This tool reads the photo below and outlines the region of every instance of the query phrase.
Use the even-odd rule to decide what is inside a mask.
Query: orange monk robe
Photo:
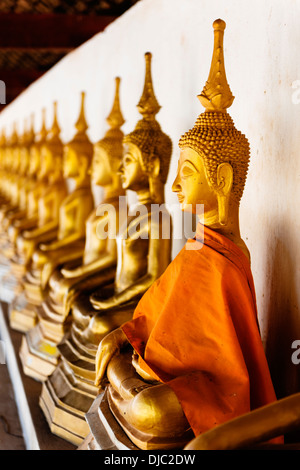
[[[188,241],[186,245],[168,267],[164,273],[152,286],[141,299],[134,313],[133,319],[121,326],[132,346],[138,353],[141,367],[155,378],[171,387],[177,396],[193,431],[197,435],[222,423],[263,405],[270,403],[276,399],[259,331],[254,286],[249,261],[240,249],[232,241],[204,226],[204,242],[203,244],[203,226],[198,225],[196,238]]]

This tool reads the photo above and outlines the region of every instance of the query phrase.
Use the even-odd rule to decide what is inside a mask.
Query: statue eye
[[[181,170],[181,176],[184,178],[188,178],[186,177],[193,176],[195,173],[196,171],[197,170],[192,167],[188,165],[184,165]]]

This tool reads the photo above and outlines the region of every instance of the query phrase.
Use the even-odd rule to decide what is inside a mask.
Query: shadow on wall
[[[288,231],[278,233],[273,245],[273,251],[269,255],[269,306],[269,310],[266,314],[267,324],[267,333],[265,349],[275,389],[278,399],[300,391],[300,347],[298,346],[299,351],[298,358],[299,364],[293,363],[292,356],[295,351],[292,347],[293,342],[300,339],[300,315],[298,301],[296,259],[290,248],[296,244],[290,243]],[[285,227],[284,222],[281,227]]]

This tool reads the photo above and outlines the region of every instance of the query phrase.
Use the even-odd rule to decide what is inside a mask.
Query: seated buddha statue
[[[6,158],[8,173],[8,179],[6,183],[6,188],[8,202],[1,207],[0,215],[1,227],[1,236],[5,235],[5,240],[7,239],[6,230],[8,224],[10,220],[8,217],[20,212],[19,202],[20,204],[19,195],[19,180],[20,176],[19,172],[20,162],[20,138],[18,134],[17,129],[16,123],[14,123],[12,133],[8,141],[7,149],[6,154]],[[22,210],[22,215],[24,212]]]
[[[17,279],[25,274],[30,268],[33,253],[40,243],[57,239],[59,219],[59,213],[60,207],[67,194],[66,182],[63,176],[63,164],[62,160],[63,152],[63,145],[60,138],[60,129],[57,119],[57,105],[55,101],[54,106],[54,114],[52,127],[47,134],[46,140],[41,146],[40,151],[39,180],[47,179],[47,184],[45,184],[38,203],[38,220],[37,225],[30,229],[25,229],[17,236],[15,253],[11,260],[11,274],[14,274]],[[35,325],[36,320],[36,316],[30,307],[29,309],[25,308],[27,301],[26,294],[21,277],[15,289],[16,294],[9,307],[10,315],[10,326],[14,329],[24,332]]]
[[[63,166],[64,179],[73,180],[74,185],[72,190],[63,201],[60,207],[59,214],[59,225],[56,239],[48,243],[42,243],[33,254],[32,259],[32,267],[26,278],[25,286],[30,291],[32,285],[38,285],[44,290],[51,274],[57,266],[66,262],[79,258],[83,252],[85,240],[85,232],[84,230],[85,222],[93,207],[93,199],[91,189],[89,171],[92,155],[92,145],[86,133],[88,127],[85,119],[84,110],[84,105],[85,93],[81,94],[81,104],[79,117],[75,125],[77,132],[71,141],[64,145]]]
[[[276,399],[259,331],[254,286],[251,272],[249,252],[240,234],[239,221],[239,205],[246,179],[249,159],[249,145],[245,136],[237,130],[227,110],[234,101],[226,78],[223,51],[224,21],[217,19],[214,23],[214,49],[209,77],[199,99],[206,110],[199,115],[194,126],[180,138],[179,145],[181,149],[176,177],[171,188],[177,194],[182,210],[195,213],[199,219],[195,238],[189,240],[165,271],[140,300],[132,319],[110,333],[100,341],[96,359],[96,385],[102,386],[106,383],[105,399],[112,414],[127,437],[140,449],[182,448],[191,438],[246,412],[272,402]]]
[[[94,150],[91,169],[91,180],[93,184],[102,188],[102,198],[100,205],[103,215],[99,217],[99,209],[98,205],[92,212],[86,222],[85,249],[80,263],[74,266],[66,266],[56,270],[50,278],[48,294],[43,304],[45,309],[52,312],[52,317],[56,314],[58,322],[63,323],[69,312],[69,306],[74,298],[86,285],[90,288],[97,286],[105,275],[110,282],[114,279],[117,255],[117,249],[114,233],[109,234],[104,238],[98,234],[106,227],[111,230],[117,231],[119,220],[124,218],[124,214],[120,213],[119,201],[121,196],[125,195],[118,172],[122,155],[122,145],[123,133],[120,128],[125,123],[120,108],[119,93],[120,80],[117,76],[115,95],[112,109],[107,119],[109,128],[104,137],[94,144]],[[105,210],[106,205],[114,210],[116,224],[110,224],[111,212]],[[128,210],[125,205],[123,212]]]
[[[16,238],[21,231],[34,227],[37,223],[38,201],[45,184],[45,179],[38,176],[40,165],[40,155],[39,150],[45,140],[47,132],[45,125],[45,110],[42,111],[42,125],[41,130],[36,139],[33,127],[33,118],[31,124],[29,131],[25,130],[23,138],[19,143],[18,147],[15,151],[15,158],[20,162],[17,164],[18,172],[18,177],[14,184],[13,188],[16,193],[15,205],[15,209],[8,212],[2,221],[2,225],[6,232],[7,242],[5,248],[6,255],[11,258],[14,254]]]
[[[10,268],[10,258],[13,252],[13,247],[9,237],[8,229],[14,221],[25,216],[26,214],[26,201],[21,197],[24,185],[24,177],[25,165],[22,166],[21,153],[24,149],[25,143],[27,136],[25,132],[23,136],[18,136],[16,124],[14,124],[12,133],[6,147],[5,156],[6,166],[5,182],[4,186],[6,197],[0,208],[0,221],[1,227],[0,238],[1,256],[0,254],[1,273],[6,274]],[[1,292],[1,298],[6,300],[6,296]]]
[[[0,145],[0,180],[1,184],[0,195],[0,207],[7,203],[8,201],[7,197],[6,184],[7,179],[6,178],[8,175],[8,168],[6,158],[8,146],[7,138],[6,134],[6,130],[4,128],[1,130]]]
[[[24,264],[27,268],[33,254],[35,248],[38,244],[48,240],[54,239],[57,235],[60,205],[67,195],[67,189],[66,182],[63,176],[63,145],[60,136],[60,129],[57,119],[57,103],[54,102],[53,122],[50,130],[48,131],[46,139],[40,149],[40,159],[38,175],[39,181],[47,182],[42,187],[41,195],[37,202],[37,223],[35,227],[23,229],[16,241],[17,245],[16,256],[14,261],[19,264]]]
[[[54,366],[58,351],[52,345],[60,342],[67,331],[70,323],[69,310],[68,306],[75,294],[87,286],[91,288],[96,286],[101,282],[112,282],[115,275],[117,252],[115,233],[110,233],[104,238],[99,237],[99,231],[108,226],[111,231],[116,231],[119,220],[123,220],[128,207],[119,208],[119,199],[124,193],[118,172],[122,155],[122,143],[123,133],[120,128],[124,123],[119,104],[119,89],[120,79],[117,77],[115,98],[112,110],[107,119],[110,127],[103,139],[94,144],[94,152],[90,171],[92,183],[102,187],[103,193],[103,198],[100,205],[103,215],[99,217],[99,207],[95,208],[88,217],[86,221],[86,231],[84,252],[80,259],[57,268],[50,277],[46,295],[39,309],[39,318],[43,326],[44,340],[43,338],[44,350],[43,359]],[[113,209],[116,220],[116,224],[111,223],[111,209]],[[51,348],[45,348],[47,341],[51,342]]]
[[[85,223],[94,206],[89,172],[93,151],[93,147],[86,132],[88,127],[86,122],[84,108],[85,92],[81,96],[81,101],[79,117],[75,125],[77,132],[71,141],[64,145],[63,162],[63,178],[73,180],[73,188],[60,205],[59,212],[59,219],[57,235],[54,240],[48,242],[40,243],[33,254],[30,269],[25,275],[24,286],[27,302],[23,309],[30,310],[37,314],[37,325],[28,331],[23,338],[20,353],[25,373],[40,379],[39,362],[35,369],[34,360],[39,358],[46,333],[43,329],[43,311],[41,304],[47,294],[47,286],[50,277],[57,268],[67,263],[76,262],[82,258],[85,244]],[[33,366],[27,370],[28,362]],[[47,319],[44,324],[47,328]]]
[[[119,170],[123,189],[133,191],[136,196],[136,203],[130,207],[126,223],[120,227],[117,237],[117,264],[114,278],[108,282],[104,279],[91,289],[88,285],[74,297],[71,303],[72,320],[70,332],[58,346],[61,360],[52,375],[43,384],[40,402],[53,432],[61,432],[63,436],[76,443],[86,435],[88,428],[84,416],[96,396],[98,389],[94,386],[95,372],[95,358],[99,342],[107,333],[131,318],[135,307],[143,294],[168,266],[171,256],[171,237],[164,237],[163,230],[166,223],[170,229],[170,216],[164,204],[164,186],[167,178],[172,149],[172,141],[162,130],[155,117],[160,108],[154,93],[151,75],[151,54],[145,54],[146,69],[144,90],[137,108],[142,116],[134,130],[123,138],[124,150]],[[49,417],[50,402],[53,414]]]
[[[37,168],[34,166],[30,157],[30,151],[34,142],[35,136],[32,119],[29,131],[25,126],[25,130],[19,146],[19,156],[20,160],[19,171],[19,206],[22,213],[12,218],[7,228],[8,236],[11,243],[14,244],[17,236],[20,231],[35,225],[37,218],[37,192],[40,191],[40,183],[37,177]]]

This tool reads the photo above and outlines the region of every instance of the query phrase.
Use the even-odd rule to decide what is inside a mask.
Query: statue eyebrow
[[[181,166],[181,170],[184,166],[185,165],[187,165],[192,167],[192,170],[193,168],[196,172],[200,172],[199,171],[196,167],[190,160],[187,160],[183,162]]]

